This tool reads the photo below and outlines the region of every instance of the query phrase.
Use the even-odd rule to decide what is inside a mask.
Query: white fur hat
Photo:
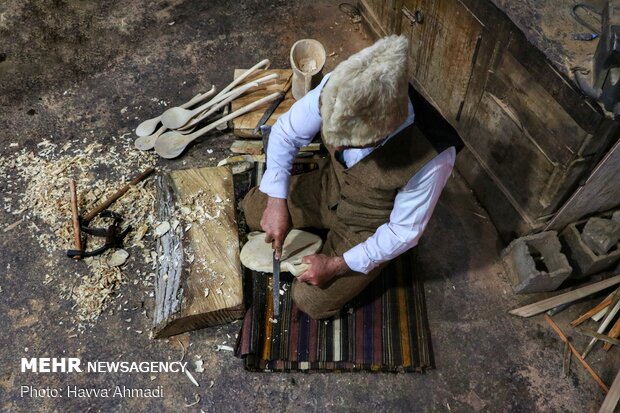
[[[372,45],[351,56],[336,67],[321,92],[322,135],[327,145],[360,147],[377,143],[386,137],[405,121],[408,110],[408,94],[407,63],[408,43],[406,37],[393,35],[381,39]]]

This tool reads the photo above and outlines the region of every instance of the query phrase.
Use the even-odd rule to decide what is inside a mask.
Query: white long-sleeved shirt
[[[396,257],[411,248],[416,246],[428,223],[441,193],[453,168],[456,154],[454,147],[450,147],[431,160],[421,169],[398,191],[389,221],[381,226],[368,239],[352,248],[343,254],[344,260],[354,272],[368,273],[379,265]],[[310,143],[321,127],[321,117],[319,107],[319,98],[322,89],[330,75],[326,75],[320,84],[293,105],[290,110],[280,117],[271,130],[267,154],[267,168],[261,182],[260,190],[271,197],[287,199],[292,163],[300,148]],[[346,167],[349,168],[371,153],[375,147],[357,149],[353,148],[344,150],[342,154]],[[413,107],[409,101],[407,120],[378,145],[382,145],[400,131],[413,123],[414,119]]]

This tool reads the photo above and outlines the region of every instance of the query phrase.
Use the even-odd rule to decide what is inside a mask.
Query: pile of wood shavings
[[[207,220],[217,220],[220,216],[221,212],[226,209],[227,205],[231,203],[230,199],[223,200],[217,195],[211,200],[205,199],[206,195],[203,190],[199,190],[188,199],[189,203],[181,205],[178,208],[180,214],[178,214],[185,223],[191,226],[192,223],[202,224]]]
[[[214,221],[217,225],[221,225],[220,216],[232,201],[228,198],[224,200],[217,195],[211,199],[203,190],[199,190],[190,196],[187,202],[177,207],[176,215],[180,217],[184,231],[188,231],[194,224],[203,225],[207,220]],[[212,282],[225,278],[226,276],[215,271],[212,266],[215,262],[215,260],[204,257],[197,259],[190,245],[184,246],[187,261],[194,264],[198,270],[200,269],[209,275],[209,281]],[[173,229],[179,222],[172,222]],[[221,294],[220,288],[217,293]],[[203,278],[202,282],[206,281]]]
[[[0,157],[0,173],[5,177],[8,190],[3,197],[5,211],[10,212],[17,216],[16,220],[23,219],[20,230],[27,226],[38,243],[51,256],[47,261],[53,275],[46,273],[44,283],[49,285],[53,280],[65,297],[74,300],[77,318],[80,324],[84,322],[94,322],[105,308],[114,293],[124,281],[121,268],[106,265],[112,250],[99,256],[85,259],[74,267],[78,272],[79,280],[67,278],[63,273],[55,278],[53,268],[67,267],[67,259],[63,250],[74,248],[69,188],[70,179],[75,179],[77,183],[79,210],[82,214],[90,210],[148,167],[155,164],[154,155],[132,149],[130,141],[121,139],[121,146],[118,150],[116,145],[104,146],[99,143],[91,143],[84,149],[77,149],[82,143],[66,143],[63,147],[46,140],[38,144],[36,152],[23,149],[9,158]],[[123,243],[128,250],[145,251],[142,239],[153,221],[154,187],[151,178],[132,188],[108,209],[118,213],[124,218],[123,227],[130,224],[133,228]],[[104,239],[89,240],[88,250],[103,245]],[[107,226],[97,217],[91,224],[92,227]],[[97,175],[105,174],[105,180]]]

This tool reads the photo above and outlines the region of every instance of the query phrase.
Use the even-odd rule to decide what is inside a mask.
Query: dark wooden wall
[[[410,82],[433,105],[458,132],[466,145],[457,160],[457,167],[487,210],[505,240],[544,228],[618,137],[618,126],[597,104],[584,97],[568,73],[553,65],[544,53],[532,44],[507,15],[489,0],[361,0],[359,6],[367,26],[374,35],[403,34],[410,40]]]

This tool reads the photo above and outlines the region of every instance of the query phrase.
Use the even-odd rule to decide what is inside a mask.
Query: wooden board
[[[154,317],[155,338],[165,337],[234,320],[243,317],[242,272],[239,257],[239,243],[234,202],[233,176],[229,166],[181,170],[163,174],[158,180],[158,218],[160,222],[168,221],[172,228],[157,240],[158,270],[156,288],[156,305]]]
[[[556,296],[522,307],[510,311],[511,314],[523,317],[528,317],[539,314],[550,309],[563,304],[569,303],[588,296],[602,290],[615,285],[620,284],[620,275],[615,276],[599,282],[591,284],[563,294]]]
[[[243,140],[236,140],[231,144],[230,150],[232,153],[243,154],[259,155],[263,153],[263,144],[262,140],[249,140],[245,139]]]
[[[281,75],[277,80],[260,85],[258,89],[245,94],[231,103],[231,110],[234,111],[274,92],[282,91],[290,76],[292,76],[292,70],[288,69],[272,69],[258,71],[241,84],[244,84],[261,77],[274,73]],[[238,117],[233,120],[233,132],[236,136],[250,138],[260,138],[260,135],[255,135],[253,132],[269,105],[265,105],[244,115]],[[289,89],[284,100],[280,103],[278,107],[265,124],[268,125],[273,125],[282,114],[289,110],[295,101],[292,95],[292,89]],[[235,79],[248,69],[235,69],[234,74]]]
[[[605,399],[598,413],[612,413],[618,411],[616,408],[620,399],[620,370],[619,370]]]
[[[618,141],[599,163],[584,184],[576,190],[572,196],[560,210],[544,230],[553,229],[560,230],[567,225],[593,213],[605,211],[620,206],[620,180],[617,179],[620,175],[620,141]]]
[[[263,144],[262,140],[255,140],[242,139],[238,140],[235,140],[230,148],[231,153],[243,154],[258,155],[263,154]],[[317,152],[321,150],[321,142],[313,142],[306,146],[300,148],[300,152]]]
[[[409,73],[413,78],[413,84],[444,116],[450,122],[457,121],[465,98],[475,62],[483,27],[479,20],[460,2],[454,1],[410,0],[402,8],[407,11],[401,13],[401,34],[409,38]],[[412,23],[411,16],[418,10],[424,11],[423,24]],[[446,87],[446,79],[449,79],[450,87]]]

